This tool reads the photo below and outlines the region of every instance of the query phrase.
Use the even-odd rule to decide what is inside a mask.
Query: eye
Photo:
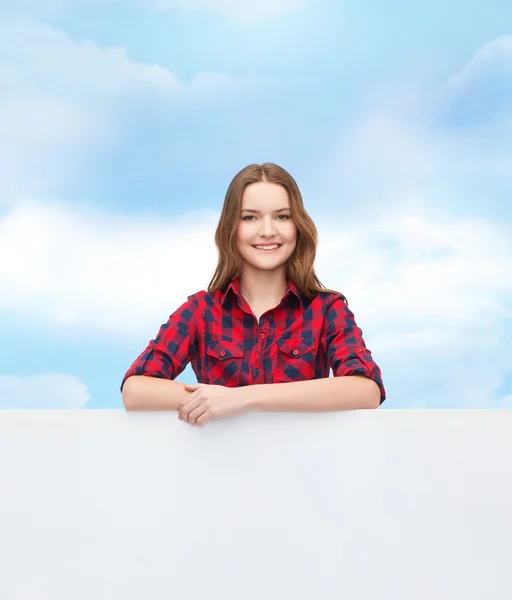
[[[256,219],[257,218],[253,215],[246,215],[241,218],[241,220],[246,221],[254,219]],[[287,220],[291,219],[291,215],[280,215],[276,218],[279,220]]]

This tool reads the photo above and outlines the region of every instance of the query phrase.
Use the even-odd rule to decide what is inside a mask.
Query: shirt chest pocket
[[[207,379],[206,383],[234,387],[240,385],[240,375],[245,354],[244,347],[239,344],[222,340],[210,340],[206,346],[206,359],[205,370]]]
[[[274,382],[285,382],[300,381],[314,379],[317,349],[317,341],[311,338],[288,338],[286,339],[277,340],[276,371],[274,374]]]

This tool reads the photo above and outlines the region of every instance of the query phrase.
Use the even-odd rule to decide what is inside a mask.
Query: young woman
[[[386,398],[380,370],[374,361],[343,295],[322,286],[314,271],[317,237],[316,227],[304,208],[299,188],[289,173],[274,163],[244,167],[234,178],[228,188],[215,237],[219,253],[218,265],[207,291],[197,292],[173,313],[125,374],[121,387],[123,403],[127,410],[177,410],[179,419],[200,427],[209,420],[257,410],[282,411],[330,411],[378,407]],[[190,361],[199,383],[187,385],[174,381]]]

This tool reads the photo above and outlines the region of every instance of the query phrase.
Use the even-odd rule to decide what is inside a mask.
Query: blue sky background
[[[235,173],[249,162],[279,162],[297,179],[307,208],[319,228],[318,274],[325,285],[345,293],[385,378],[389,398],[382,408],[512,408],[512,5],[506,1],[405,4],[396,1],[264,0],[245,8],[233,0],[20,0],[0,3],[0,408],[121,408],[119,384],[126,369],[170,315],[191,294],[206,287],[217,262],[213,236],[227,186]],[[179,380],[196,381],[189,366]]]

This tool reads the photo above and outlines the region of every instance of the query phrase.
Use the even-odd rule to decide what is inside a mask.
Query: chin
[[[274,271],[285,267],[286,261],[281,260],[273,262],[267,261],[251,261],[247,261],[247,264],[256,269],[262,271]]]
[[[267,256],[263,255],[263,254],[259,256],[254,254],[255,250],[252,246],[243,252],[239,250],[241,257],[246,264],[260,271],[273,271],[284,267],[294,251],[285,253],[279,252],[280,256],[271,254]]]

